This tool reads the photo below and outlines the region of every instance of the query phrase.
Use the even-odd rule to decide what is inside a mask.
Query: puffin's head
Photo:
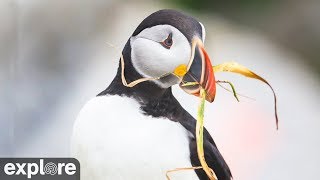
[[[161,10],[152,14],[143,20],[134,32],[129,41],[131,49],[131,62],[135,70],[143,77],[158,77],[175,71],[177,67],[187,67],[187,73],[183,76],[179,77],[172,74],[158,80],[154,80],[154,83],[163,88],[168,88],[176,84],[180,83],[180,87],[188,93],[199,96],[200,86],[206,90],[207,94],[207,100],[212,102],[214,98],[216,89],[215,84],[215,80],[210,60],[204,48],[203,43],[205,39],[205,28],[200,22],[193,18],[182,13],[172,10]],[[182,86],[182,82],[196,82],[199,83],[191,86]]]

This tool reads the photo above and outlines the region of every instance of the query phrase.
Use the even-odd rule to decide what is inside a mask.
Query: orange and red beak
[[[216,92],[216,87],[214,74],[212,65],[209,56],[205,50],[203,44],[201,40],[197,38],[195,38],[192,43],[192,47],[193,51],[187,72],[182,79],[182,82],[180,83],[180,87],[186,92],[193,95],[198,96],[200,95],[200,89],[203,88],[206,92],[206,100],[210,102],[213,102]],[[191,85],[187,85],[187,86],[184,85],[189,82],[194,84]]]

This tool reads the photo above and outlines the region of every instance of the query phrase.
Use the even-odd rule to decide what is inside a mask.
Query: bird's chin
[[[171,87],[175,85],[180,83],[181,81],[182,80],[177,77],[171,74],[168,75],[157,80],[153,80],[155,81],[153,82],[162,88],[166,89]]]

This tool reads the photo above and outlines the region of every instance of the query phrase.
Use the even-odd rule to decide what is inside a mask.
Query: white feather
[[[131,37],[130,41],[131,47],[131,58],[133,65],[137,71],[145,77],[158,77],[164,75],[164,74],[173,72],[176,67],[182,64],[188,65],[191,55],[191,46],[186,37],[176,28],[170,25],[158,25],[145,29],[136,36]],[[159,43],[163,41],[167,38],[170,33],[172,33],[173,44],[170,49],[167,49]],[[154,81],[163,88],[167,88],[173,85],[172,82],[168,82],[164,83],[159,81]],[[174,84],[178,83],[179,79],[177,77],[177,82],[174,82]]]
[[[74,130],[72,140],[72,154],[81,162],[81,180],[123,180],[165,180],[165,174],[167,170],[184,167],[191,167],[188,137],[188,133],[180,124],[164,118],[155,118],[143,115],[139,109],[139,104],[134,100],[129,98],[117,96],[100,96],[92,99],[85,105],[79,114],[74,126]],[[198,178],[193,170],[175,172],[170,175],[173,180],[193,180]]]
[[[204,25],[200,22],[199,22],[201,26],[202,30],[202,41],[204,44],[205,41],[206,33]]]

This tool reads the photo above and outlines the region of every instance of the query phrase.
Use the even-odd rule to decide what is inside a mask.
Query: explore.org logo
[[[0,180],[38,180],[42,179],[49,180],[80,180],[80,166],[79,161],[73,158],[0,158]]]

